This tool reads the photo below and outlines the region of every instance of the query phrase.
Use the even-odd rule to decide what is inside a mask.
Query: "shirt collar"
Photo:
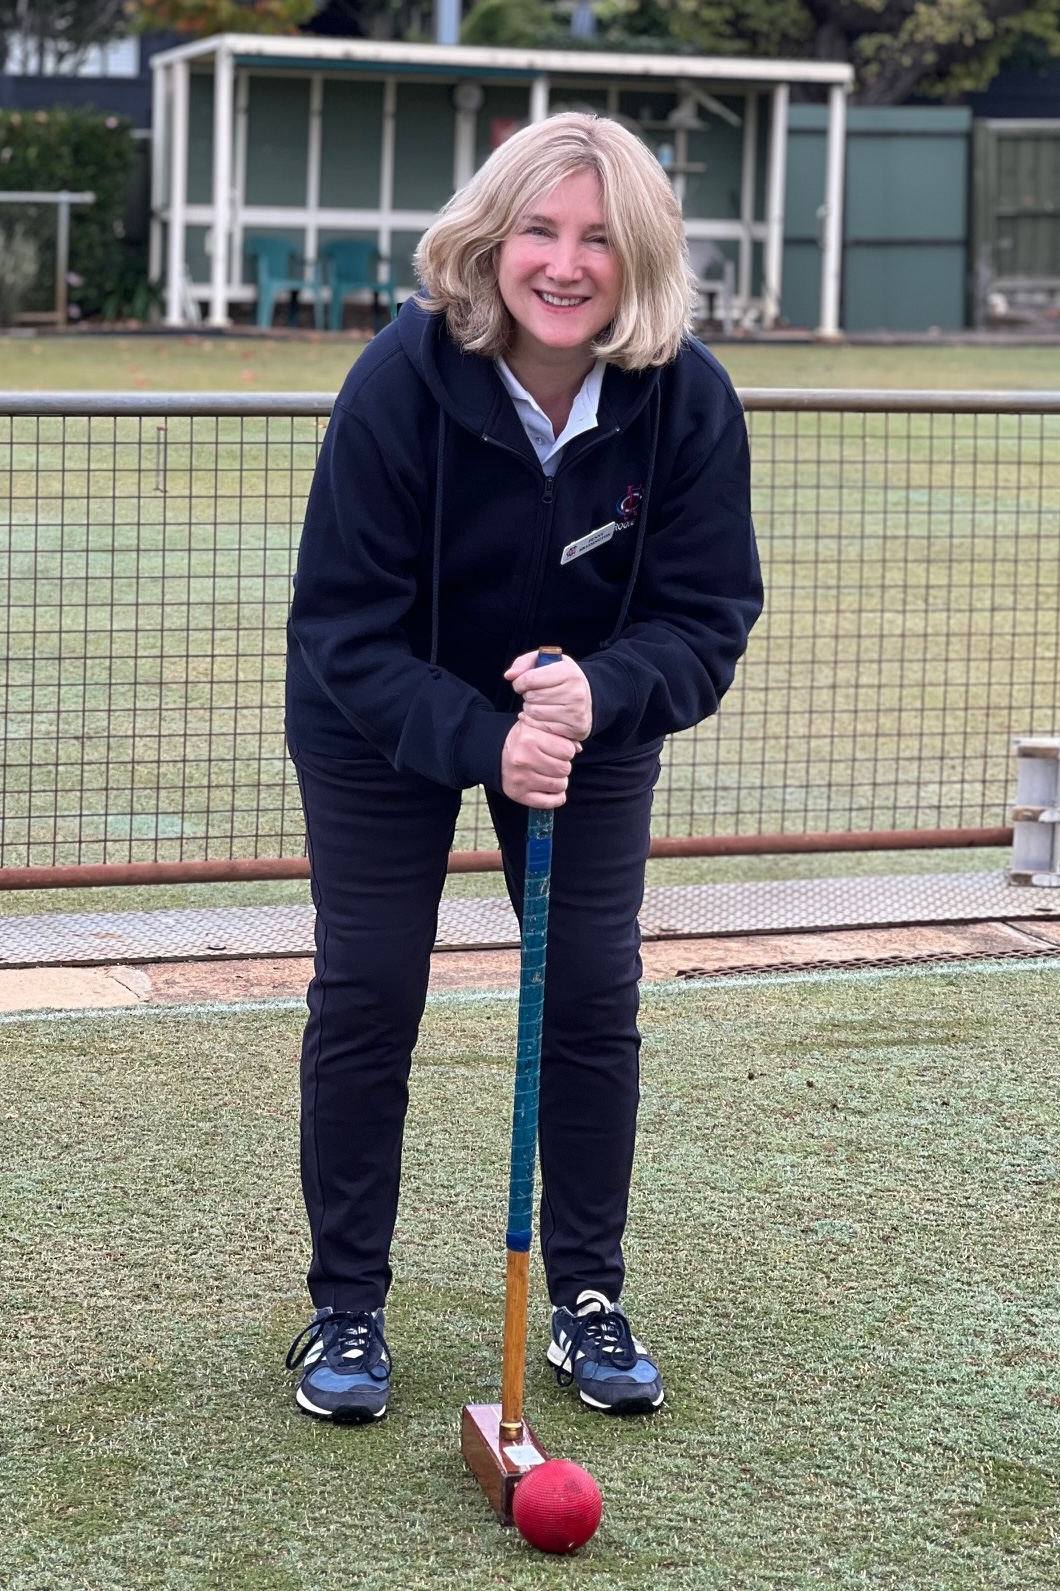
[[[501,380],[512,398],[520,418],[532,437],[528,421],[533,416],[546,427],[554,439],[544,452],[543,463],[551,458],[563,447],[577,436],[596,427],[598,423],[598,411],[606,363],[603,359],[598,359],[586,377],[576,395],[566,424],[559,436],[555,436],[553,425],[530,392],[519,382],[502,357],[497,357],[495,364]]]

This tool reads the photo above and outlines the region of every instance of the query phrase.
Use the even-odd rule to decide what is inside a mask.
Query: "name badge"
[[[608,542],[614,535],[617,526],[613,521],[592,531],[585,536],[568,544],[562,551],[560,563],[564,565]]]

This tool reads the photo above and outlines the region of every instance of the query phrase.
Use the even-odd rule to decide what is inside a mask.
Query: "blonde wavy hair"
[[[672,361],[690,327],[696,293],[679,206],[662,167],[639,138],[616,121],[579,113],[563,113],[523,128],[499,147],[466,185],[446,205],[420,241],[413,262],[424,289],[423,308],[445,314],[450,335],[463,351],[494,359],[509,347],[513,321],[499,293],[495,263],[499,246],[513,232],[521,216],[565,178],[591,170],[600,182],[608,238],[622,269],[622,287],[618,313],[593,344],[594,355],[627,370],[640,370]]]

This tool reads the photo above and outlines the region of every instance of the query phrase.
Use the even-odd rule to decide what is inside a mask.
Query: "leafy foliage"
[[[478,0],[465,21],[462,33],[463,42],[472,44],[573,49],[592,49],[683,52],[692,46],[673,33],[665,0],[597,0],[593,7],[597,31],[588,39],[571,35],[568,12],[558,10],[551,0]]]
[[[110,286],[121,270],[123,255],[123,221],[127,190],[135,156],[129,121],[78,108],[25,113],[0,111],[0,192],[21,190],[54,191],[65,189],[95,192],[95,204],[71,208],[70,270],[83,279],[75,295],[84,315],[98,314]]]
[[[1038,58],[1060,55],[1060,0],[841,0],[596,0],[596,32],[590,40],[571,38],[566,13],[545,0],[478,0],[464,24],[464,42],[491,45],[685,51],[724,56],[733,55],[848,61],[856,68],[856,103],[899,104],[914,95],[948,99],[987,86],[1007,57],[1032,46]]]
[[[555,25],[554,12],[543,0],[478,0],[462,25],[461,39],[466,44],[487,46],[532,47],[540,45]]]
[[[101,308],[101,317],[106,322],[131,321],[144,324],[164,310],[163,283],[149,279],[147,253],[144,247],[129,248],[125,251],[118,273],[109,284]]]
[[[262,34],[293,34],[311,18],[317,7],[317,0],[133,0],[130,12],[132,23],[139,31],[173,30],[195,36],[205,36],[227,32]]]
[[[765,55],[850,61],[857,72],[856,102],[864,104],[896,104],[914,95],[948,98],[987,86],[1009,53],[1029,36],[1039,40],[1051,54],[1060,55],[1060,7],[1055,0],[931,0],[761,0],[663,0],[673,32],[707,54]]]

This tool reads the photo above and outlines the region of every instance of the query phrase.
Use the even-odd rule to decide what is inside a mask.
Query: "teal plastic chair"
[[[341,331],[344,298],[347,294],[359,291],[370,291],[373,296],[373,314],[375,329],[379,331],[381,323],[381,298],[386,300],[389,319],[395,315],[395,291],[390,263],[380,252],[376,245],[367,240],[347,239],[327,243],[320,252],[324,280],[330,288],[329,327],[331,331]],[[380,270],[381,265],[386,267],[384,275]]]
[[[254,262],[257,280],[257,326],[268,329],[272,325],[276,299],[282,293],[289,293],[288,325],[296,325],[299,295],[306,292],[312,294],[314,325],[318,330],[323,328],[323,304],[319,262],[309,278],[304,274],[304,258],[289,241],[281,238],[257,236],[246,239],[245,251]]]

